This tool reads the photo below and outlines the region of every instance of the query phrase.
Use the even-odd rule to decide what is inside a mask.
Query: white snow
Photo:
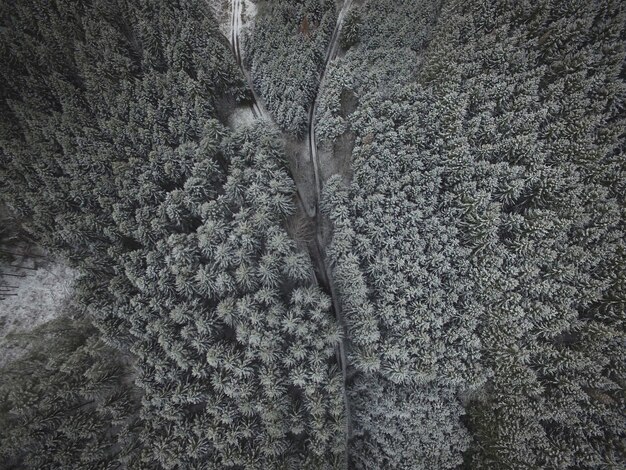
[[[243,126],[247,126],[252,124],[255,122],[256,118],[252,110],[249,106],[237,106],[228,117],[228,124],[231,129],[236,129]]]
[[[243,21],[245,26],[246,25],[256,17],[257,12],[258,8],[256,4],[253,2],[249,0],[244,0],[244,16]]]
[[[208,4],[219,24],[219,28],[222,34],[228,38],[231,38],[232,22],[232,12],[233,4],[232,0],[207,0]],[[243,26],[247,27],[253,20],[256,15],[258,7],[255,3],[250,0],[241,0],[241,6],[236,6],[240,10],[240,14]]]
[[[230,0],[208,0],[207,2],[219,24],[220,31],[224,36],[229,37],[231,30],[231,23]]]
[[[5,265],[0,265],[0,270],[5,273],[20,274],[26,277],[0,276],[0,283],[16,287],[9,290],[12,295],[0,300],[0,366],[20,355],[22,351],[16,348],[14,343],[11,339],[11,333],[25,333],[40,325],[53,319],[62,312],[64,306],[72,291],[72,286],[78,275],[76,271],[62,264],[54,262],[45,262],[45,265],[39,267],[35,270],[9,268]],[[33,266],[32,262],[25,262],[23,266]]]

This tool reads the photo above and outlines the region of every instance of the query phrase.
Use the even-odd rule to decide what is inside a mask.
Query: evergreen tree
[[[0,383],[2,403],[0,410],[0,457],[5,468],[85,468],[138,468],[141,449],[140,434],[142,427],[139,417],[139,391],[128,379],[133,375],[130,359],[104,344],[90,322],[65,314],[29,333],[28,354],[3,368]]]
[[[244,37],[243,45],[245,66],[251,73],[253,84],[276,123],[283,131],[300,137],[305,133],[308,123],[308,109],[313,104],[319,85],[319,80],[336,19],[334,2],[329,0],[299,0],[295,1],[276,0],[259,2],[258,13],[253,25]]]
[[[350,350],[360,389],[383,378],[398,386],[416,381],[443,396],[464,396],[469,414],[468,429],[475,440],[440,440],[455,446],[434,453],[449,460],[428,464],[440,468],[455,468],[464,449],[468,468],[592,468],[618,466],[624,462],[623,437],[623,368],[616,362],[623,340],[623,326],[617,318],[624,257],[623,170],[623,105],[623,13],[616,2],[546,2],[503,1],[430,3],[431,19],[424,28],[408,15],[381,14],[379,22],[368,16],[371,9],[396,9],[396,2],[371,2],[364,9],[359,42],[330,70],[320,103],[318,137],[341,159],[339,141],[352,133],[351,171],[344,186],[336,178],[327,182],[325,208],[335,226],[330,254],[348,327]],[[377,393],[371,397],[369,407],[355,391],[357,430],[351,459],[361,468],[390,465],[390,456],[403,455],[389,443],[402,442],[402,432],[387,438],[404,419],[427,423],[429,412],[422,408],[411,417],[399,416],[379,428]],[[417,445],[415,455],[399,458],[394,465],[415,468],[429,460],[430,451]],[[458,417],[464,412],[449,399],[448,425],[438,424],[437,429],[462,429]],[[353,94],[356,108],[350,111],[342,97]],[[403,409],[399,400],[389,408]],[[430,429],[419,434],[426,441]]]
[[[137,383],[142,390],[141,465],[151,468],[283,468],[324,468],[340,466],[345,450],[343,384],[335,364],[335,348],[340,337],[326,295],[311,285],[311,262],[297,249],[281,227],[294,208],[294,185],[284,167],[284,157],[276,136],[260,125],[232,135],[217,119],[217,103],[225,93],[240,97],[243,83],[204,3],[159,4],[93,1],[78,5],[21,5],[6,16],[4,60],[3,80],[8,90],[3,104],[9,111],[2,143],[3,171],[8,177],[1,196],[48,249],[71,258],[85,274],[78,287],[80,301],[109,344],[136,355]],[[8,40],[12,31],[20,32],[16,40]]]

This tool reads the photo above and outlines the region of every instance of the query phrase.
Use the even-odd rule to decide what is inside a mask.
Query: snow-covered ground
[[[253,21],[257,13],[257,5],[253,2],[249,0],[244,0],[244,4],[243,21],[244,25],[248,25],[249,22]]]
[[[208,0],[208,3],[215,17],[218,21],[220,30],[225,37],[230,38],[232,26],[232,0]],[[257,5],[250,0],[241,0],[241,7],[242,13],[241,17],[242,27],[247,28],[253,20],[256,15],[257,9]]]
[[[271,116],[265,108],[262,101],[256,92],[252,84],[252,79],[249,73],[243,65],[243,59],[245,51],[242,52],[241,42],[242,32],[244,30],[245,18],[247,18],[248,26],[252,24],[254,17],[249,13],[245,15],[247,0],[231,0],[231,28],[230,41],[236,61],[237,61],[252,93],[253,99],[251,106],[253,114],[257,117],[272,122]],[[252,11],[256,14],[256,8]]]
[[[224,36],[229,37],[231,28],[231,14],[230,10],[231,6],[231,0],[209,0],[207,2],[219,24],[219,28],[221,32]]]
[[[256,118],[252,110],[249,106],[238,106],[228,117],[228,123],[230,128],[233,129],[253,124]]]
[[[242,67],[242,57],[244,53],[240,44],[240,38],[251,26],[257,11],[257,6],[252,0],[208,0],[208,4],[218,22],[221,33],[227,38],[233,50],[234,57],[238,64]],[[259,100],[251,86],[251,80],[246,70],[241,67],[242,72],[252,91],[255,101],[250,105],[234,105],[230,102],[225,109],[229,109],[227,118],[229,127],[233,129],[249,125],[257,118],[263,118],[272,121],[265,108],[259,105]]]
[[[0,276],[0,284],[14,286],[8,291],[13,294],[0,300],[0,367],[18,356],[23,352],[16,348],[14,343],[11,339],[11,333],[25,333],[42,324],[51,320],[61,313],[66,302],[72,292],[72,286],[78,275],[76,271],[62,264],[54,262],[39,263],[35,270],[9,268],[5,265],[0,264],[0,271],[13,274],[24,275],[24,277]],[[21,264],[29,267],[33,266],[33,262],[27,260]]]

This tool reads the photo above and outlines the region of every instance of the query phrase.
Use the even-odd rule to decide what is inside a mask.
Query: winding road
[[[346,356],[345,339],[347,335],[347,329],[332,279],[332,272],[326,261],[326,256],[323,232],[323,220],[319,208],[321,197],[322,183],[320,173],[320,166],[315,133],[315,115],[317,110],[319,94],[330,62],[336,57],[339,46],[339,41],[344,20],[347,13],[352,4],[352,0],[344,0],[338,15],[336,24],[332,34],[321,73],[317,94],[309,111],[306,143],[308,141],[309,161],[313,168],[315,188],[315,206],[309,209],[301,196],[301,191],[297,187],[297,196],[304,211],[313,222],[316,227],[314,241],[310,247],[310,255],[315,268],[317,283],[331,296],[333,312],[337,322],[343,330],[343,338],[339,343],[336,349],[337,361],[342,373],[344,384],[344,404],[346,411],[346,439],[345,468],[348,469],[348,442],[352,435],[352,423],[348,397],[346,387],[348,365]],[[242,71],[252,92],[253,100],[251,105],[252,111],[255,117],[272,121],[271,117],[263,105],[262,101],[255,92],[250,75],[243,65],[240,43],[240,32],[242,25],[242,0],[231,0],[231,34],[230,41],[236,60]]]
[[[324,66],[321,73],[318,90],[313,103],[309,111],[307,137],[311,162],[313,164],[316,183],[316,188],[318,203],[321,198],[321,181],[319,173],[319,159],[317,151],[317,145],[315,133],[316,114],[320,92],[328,67],[331,61],[336,57],[339,45],[339,40],[345,17],[352,3],[352,0],[345,0],[339,13],[326,55]]]
[[[344,0],[338,15],[335,27],[333,31],[320,77],[318,89],[314,100],[309,112],[309,119],[307,137],[309,148],[310,161],[313,166],[315,182],[316,205],[315,224],[316,229],[315,240],[315,247],[317,252],[314,257],[318,259],[318,280],[326,289],[331,298],[336,321],[342,329],[343,335],[342,340],[338,343],[337,359],[342,372],[344,384],[344,406],[346,410],[346,443],[345,466],[349,467],[348,443],[352,436],[353,430],[347,388],[348,367],[346,351],[346,340],[348,331],[332,278],[332,272],[326,261],[326,254],[323,233],[323,226],[322,215],[319,209],[321,199],[322,183],[320,172],[320,165],[315,132],[316,114],[320,93],[325,76],[330,63],[337,55],[344,19],[352,3],[352,0]]]
[[[249,88],[251,90],[253,99],[251,105],[251,109],[255,118],[271,119],[268,112],[261,104],[262,103],[256,93],[250,76],[248,72],[244,67],[241,52],[240,39],[240,35],[242,24],[243,7],[242,0],[232,0],[231,7],[231,28],[230,43],[237,62],[245,77]]]

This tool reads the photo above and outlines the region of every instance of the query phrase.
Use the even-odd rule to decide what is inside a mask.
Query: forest
[[[311,469],[375,470],[382,469],[617,469],[626,467],[626,326],[626,10],[621,0],[85,0],[0,0],[0,319],[10,318],[24,290],[13,287],[18,252],[50,260],[75,274],[63,304],[29,329],[9,332],[11,355],[0,343],[0,434],[1,469]]]

